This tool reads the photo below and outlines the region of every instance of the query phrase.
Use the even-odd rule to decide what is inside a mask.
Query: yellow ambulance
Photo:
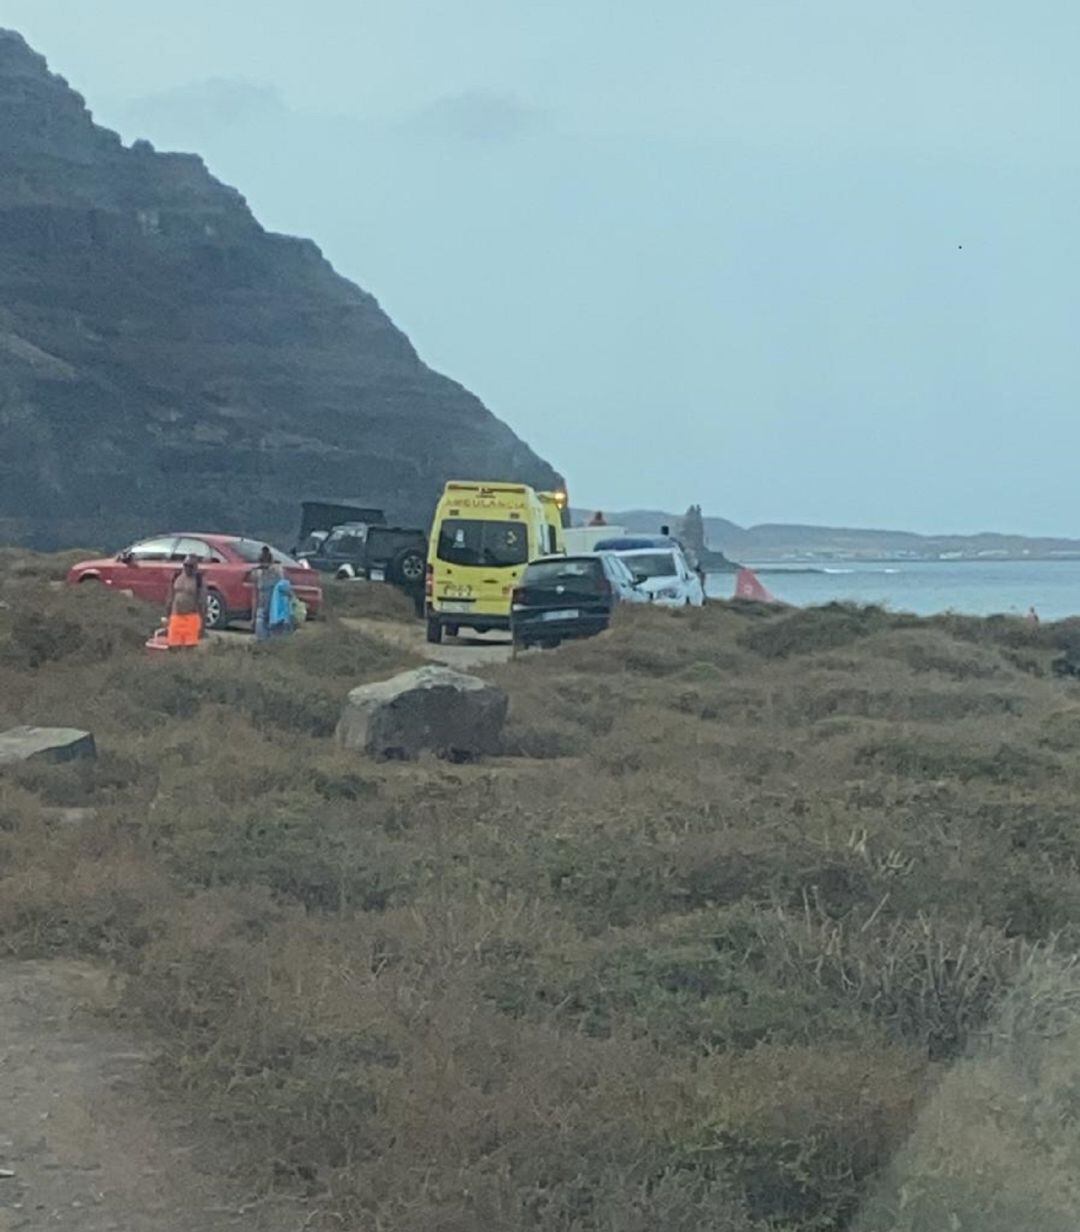
[[[567,494],[563,491],[550,492],[541,490],[537,495],[543,508],[552,533],[552,552],[561,553],[566,552],[563,532],[569,521],[569,515],[567,507]]]
[[[511,595],[528,561],[560,551],[561,522],[547,510],[554,507],[529,486],[504,482],[454,481],[447,483],[437,507],[429,539],[426,588],[427,641],[440,643],[444,633],[453,636],[463,626],[479,631],[510,628]]]

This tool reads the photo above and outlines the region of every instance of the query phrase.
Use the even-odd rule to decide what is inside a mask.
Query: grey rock
[[[96,757],[96,748],[93,734],[79,729],[23,726],[0,733],[0,767],[34,761],[57,763]]]
[[[41,810],[45,819],[60,825],[71,826],[77,826],[95,820],[99,811],[92,807],[52,807]]]
[[[414,758],[426,751],[455,761],[500,752],[502,745],[502,733],[508,710],[507,693],[485,680],[434,664],[398,675],[391,679],[357,687],[349,693],[335,736],[340,744],[380,758]]]

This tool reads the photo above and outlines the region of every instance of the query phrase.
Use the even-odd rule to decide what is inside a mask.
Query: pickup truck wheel
[[[400,551],[390,562],[387,572],[388,581],[407,587],[415,587],[422,583],[425,575],[426,563],[424,555],[418,548],[407,548]]]
[[[207,591],[205,602],[205,625],[208,630],[222,630],[228,625],[228,611],[226,602],[220,592],[212,588]]]
[[[443,636],[443,627],[438,618],[429,616],[427,620],[426,631],[426,639],[428,643],[435,644],[441,644]]]

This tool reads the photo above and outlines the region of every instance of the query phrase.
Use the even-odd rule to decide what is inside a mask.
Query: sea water
[[[947,611],[976,615],[1003,614],[1025,615],[1033,605],[1041,619],[1053,620],[1080,614],[1080,559],[1076,560],[857,562],[802,566],[749,563],[776,599],[797,606],[819,605],[835,601],[882,605],[891,609],[926,615]],[[708,579],[708,594],[718,598],[731,598],[734,588],[734,574],[713,574]]]

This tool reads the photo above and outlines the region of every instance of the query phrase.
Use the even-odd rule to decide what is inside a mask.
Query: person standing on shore
[[[266,641],[271,636],[270,619],[270,608],[272,598],[276,585],[284,579],[283,568],[275,562],[270,548],[264,544],[260,551],[258,563],[249,576],[252,586],[252,622],[256,641]]]
[[[198,558],[189,554],[184,560],[181,568],[171,583],[167,608],[166,644],[171,648],[196,646],[201,638],[205,615],[205,579],[198,567]]]

